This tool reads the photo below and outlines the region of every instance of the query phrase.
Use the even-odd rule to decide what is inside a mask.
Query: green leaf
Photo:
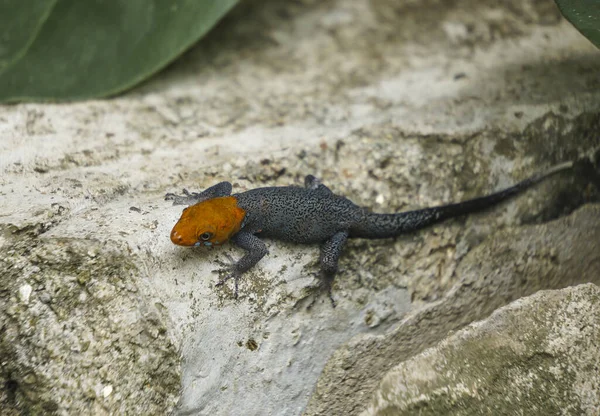
[[[555,0],[561,12],[565,17],[571,23],[587,38],[597,47],[600,48],[600,1],[596,0]]]
[[[23,56],[37,35],[44,22],[45,22],[57,0],[28,0],[25,7],[22,0],[0,0],[0,27],[2,29],[0,33],[0,71]]]
[[[58,0],[48,17],[24,55],[0,72],[0,101],[47,100],[67,100],[91,98],[115,94],[133,86],[164,67],[207,32],[238,0]],[[32,0],[13,4],[14,9],[3,10],[13,17],[23,13],[22,8],[31,8]],[[10,21],[11,17],[6,15],[1,21]]]

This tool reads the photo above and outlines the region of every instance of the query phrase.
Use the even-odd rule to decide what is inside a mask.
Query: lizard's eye
[[[205,241],[210,239],[212,237],[212,233],[208,232],[203,233],[200,237],[201,239]]]

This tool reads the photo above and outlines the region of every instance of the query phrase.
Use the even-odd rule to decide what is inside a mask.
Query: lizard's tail
[[[452,218],[484,210],[493,206],[517,194],[533,185],[554,174],[572,167],[574,162],[567,162],[555,166],[544,172],[533,176],[499,192],[490,195],[469,200],[458,203],[404,212],[396,214],[378,214],[365,212],[360,224],[352,228],[349,237],[374,239],[395,237],[402,234],[418,230],[433,224]]]

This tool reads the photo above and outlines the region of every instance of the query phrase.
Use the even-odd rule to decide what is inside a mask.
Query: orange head
[[[197,203],[184,209],[180,218],[173,228],[170,235],[171,241],[175,244],[183,246],[210,246],[223,244],[231,237],[240,230],[243,221],[245,216],[245,211],[237,206],[237,199],[232,196],[226,196],[211,199]]]

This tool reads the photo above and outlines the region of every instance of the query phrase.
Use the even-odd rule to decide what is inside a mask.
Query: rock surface
[[[514,300],[542,289],[563,287],[583,282],[593,282],[600,285],[600,205],[586,206],[567,217],[541,225],[519,227],[502,231],[478,245],[461,260],[455,271],[458,282],[442,299],[416,310],[389,332],[381,336],[364,336],[354,339],[335,352],[320,377],[315,394],[311,400],[306,414],[321,414],[327,410],[335,414],[352,414],[362,410],[382,376],[391,368],[443,340],[449,332],[457,330],[471,322],[483,319],[496,309]]]
[[[494,309],[533,291],[597,279],[596,251],[586,249],[598,228],[599,175],[591,164],[578,164],[576,171],[558,176],[490,212],[451,222],[393,241],[353,241],[348,244],[333,291],[339,305],[334,311],[312,277],[319,248],[267,242],[271,254],[242,280],[239,301],[232,300],[230,287],[215,288],[217,263],[242,254],[230,246],[208,251],[174,247],[167,237],[181,210],[161,200],[164,193],[201,189],[222,180],[232,180],[236,192],[257,186],[300,184],[307,173],[318,175],[332,189],[373,210],[391,212],[460,200],[496,190],[556,163],[594,153],[600,146],[600,56],[593,46],[561,18],[552,1],[474,1],[244,1],[208,37],[165,72],[134,91],[114,99],[67,104],[25,104],[0,107],[0,353],[0,403],[2,414],[53,411],[64,414],[81,413],[186,414],[356,414],[363,410],[382,375],[394,365],[443,339],[447,332],[489,315]],[[407,333],[406,322],[417,324]]]
[[[433,347],[393,368],[383,379],[372,402],[363,414],[378,416],[408,414],[431,415],[490,415],[541,414],[596,415],[600,413],[600,300],[600,288],[592,283],[560,290],[539,292],[529,297],[518,300],[494,312],[488,319],[472,324]]]
[[[37,239],[17,230],[10,238],[1,240],[0,255],[0,283],[4,307],[0,319],[2,333],[0,352],[4,381],[2,414],[9,414],[9,408],[20,414],[50,414],[56,411],[62,414],[104,414],[108,413],[163,414],[175,406],[180,382],[179,354],[168,336],[164,313],[147,301],[148,297],[136,280],[135,267],[125,253],[126,248],[115,249],[108,244],[90,240],[62,238]]]

